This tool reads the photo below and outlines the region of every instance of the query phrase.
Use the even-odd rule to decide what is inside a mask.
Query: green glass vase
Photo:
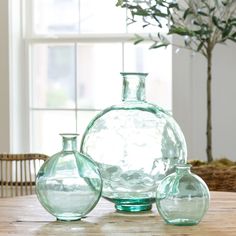
[[[40,202],[45,209],[59,220],[71,221],[72,220],[78,220],[87,215],[96,205],[101,195],[102,187],[102,180],[98,168],[94,162],[84,155],[80,154],[77,150],[76,142],[77,138],[77,134],[62,134],[63,142],[63,147],[62,151],[50,157],[42,166],[37,174],[36,183],[36,193]]]
[[[183,133],[178,125],[171,115],[158,106],[149,103],[145,101],[145,82],[147,74],[143,73],[121,73],[123,80],[123,90],[122,101],[120,104],[109,107],[104,110],[91,120],[82,138],[81,147],[81,152],[91,157],[98,164],[103,180],[103,197],[113,202],[117,210],[133,212],[150,210],[155,200],[155,191],[160,181],[168,174],[172,172],[175,164],[186,162],[186,145]]]
[[[170,224],[183,226],[192,225],[198,224],[201,220],[205,214],[207,210],[209,205],[209,201],[210,197],[208,188],[204,181],[200,177],[196,175],[191,173],[190,169],[192,165],[186,164],[184,165],[177,165],[175,173],[171,174],[162,180],[157,189],[156,198],[156,203],[158,211],[166,223]]]

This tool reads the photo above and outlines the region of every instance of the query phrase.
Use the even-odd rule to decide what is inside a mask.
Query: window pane
[[[31,94],[32,98],[32,107],[49,108],[75,108],[75,49],[73,45],[60,45],[52,44],[48,45],[44,44],[34,46],[32,51],[33,55],[33,67],[32,90]]]
[[[61,133],[76,133],[76,117],[74,111],[31,111],[31,122],[32,126],[31,131],[31,142],[32,140],[31,147],[32,151],[37,152],[41,152],[50,155],[54,154],[62,149],[62,141],[59,135]]]
[[[33,29],[34,33],[39,34],[66,34],[77,33],[79,29],[79,0],[33,0],[33,23],[34,21]]]
[[[87,126],[90,121],[99,111],[77,111],[77,131],[76,128],[76,116],[74,111],[31,111],[31,115],[33,127],[35,127],[31,131],[31,135],[32,139],[31,148],[34,152],[41,152],[50,155],[60,151],[62,148],[62,140],[59,134],[62,133],[79,133],[77,146],[79,151],[81,138]],[[57,118],[60,117],[60,119]]]
[[[149,50],[150,43],[142,43],[138,45],[135,45],[131,43],[126,43],[124,53],[125,51],[124,61],[125,71],[144,72],[149,74],[146,80],[146,95],[147,101],[152,102],[170,111],[171,111],[172,107],[172,68],[171,59],[172,61],[171,52],[171,47],[167,48],[160,48],[157,50]]]
[[[121,33],[126,31],[126,10],[116,7],[117,0],[99,0],[101,1],[93,0],[33,0],[33,21],[34,23],[33,28],[33,32],[37,34],[65,34],[88,33],[93,33],[97,32],[102,33],[113,33],[117,32]]]
[[[121,98],[121,78],[120,73],[122,69],[122,43],[99,43],[95,44],[91,43],[89,44],[79,44],[77,53],[78,83],[78,90],[77,94],[78,98],[78,108],[91,108],[95,109],[104,108],[112,104],[119,102]]]
[[[102,33],[113,33],[117,32],[124,33],[126,30],[126,13],[125,9],[123,9],[116,7],[116,4],[117,0],[80,0],[80,5],[81,9],[80,10],[81,16],[80,21],[81,33],[93,33],[97,32]]]
[[[77,133],[79,134],[78,141],[78,147],[79,147],[82,136],[89,123],[95,116],[95,115],[99,113],[101,111],[77,111]]]

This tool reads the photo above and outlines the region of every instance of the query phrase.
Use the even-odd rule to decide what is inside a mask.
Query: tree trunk
[[[207,129],[206,133],[207,139],[207,146],[206,150],[207,156],[207,162],[209,163],[213,161],[212,148],[212,113],[211,94],[211,90],[212,72],[211,70],[212,66],[212,50],[210,45],[208,45],[207,56]]]

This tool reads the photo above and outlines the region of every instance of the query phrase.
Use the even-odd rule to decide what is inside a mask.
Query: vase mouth
[[[122,76],[135,75],[143,76],[145,78],[148,74],[149,73],[137,72],[120,72],[120,73]]]
[[[76,133],[60,133],[61,134],[58,134],[64,138],[69,138],[67,139],[73,138],[75,138],[80,135]]]
[[[191,164],[187,163],[186,164],[182,163],[183,164],[177,164],[175,165],[176,169],[189,169],[193,166]]]

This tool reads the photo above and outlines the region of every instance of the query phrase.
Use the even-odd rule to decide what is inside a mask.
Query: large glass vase
[[[139,211],[150,210],[155,199],[155,191],[159,183],[167,174],[171,173],[175,164],[186,162],[186,145],[183,133],[180,128],[171,115],[158,106],[149,103],[145,101],[145,77],[148,75],[144,73],[120,73],[123,77],[123,90],[122,101],[120,104],[112,106],[104,110],[95,117],[89,124],[83,136],[81,144],[81,152],[91,157],[98,164],[102,177],[104,185],[102,195],[105,198],[115,203],[116,209],[122,211]]]
[[[50,157],[42,166],[37,174],[36,185],[36,190],[37,196],[40,202],[45,209],[59,220],[71,221],[72,220],[78,220],[87,215],[95,206],[101,196],[102,186],[102,180],[98,168],[94,162],[84,155],[83,155],[77,151],[76,142],[76,134],[62,134],[63,140],[63,147],[62,151]]]

